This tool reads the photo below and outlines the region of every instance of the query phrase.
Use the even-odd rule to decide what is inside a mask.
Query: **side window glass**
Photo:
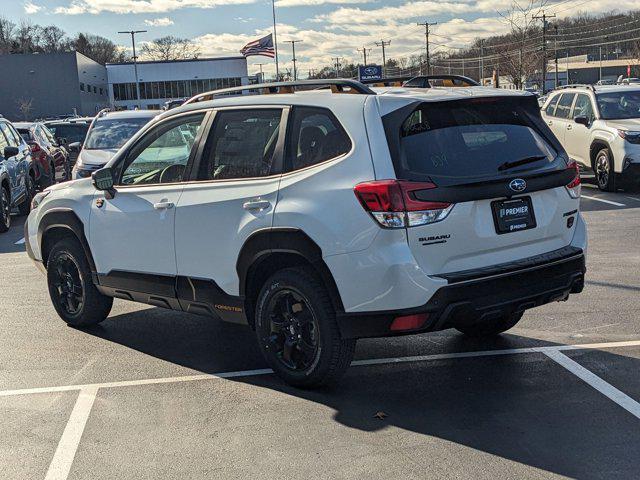
[[[351,148],[351,142],[347,134],[329,110],[313,107],[294,107],[293,111],[291,132],[287,147],[287,157],[291,171],[307,167],[339,156],[348,153]]]
[[[40,127],[37,127],[34,131],[34,135],[37,141],[40,145],[44,147],[48,147],[49,146],[49,142],[47,138],[42,131]]]
[[[572,118],[579,116],[587,117],[591,122],[594,118],[594,114],[591,100],[589,96],[584,94],[578,94],[576,100],[574,107]]]
[[[194,116],[190,116],[157,128],[150,132],[142,139],[142,143],[133,150],[121,177],[121,185],[143,185],[182,182],[185,171],[197,133],[201,126],[205,114],[199,114]]]
[[[10,128],[7,124],[3,122],[4,123],[0,123],[0,129],[4,135],[4,139],[6,143],[7,144],[1,147],[3,148],[8,145],[11,146],[18,146],[20,145],[13,136],[10,130]]]
[[[51,144],[55,144],[56,142],[56,140],[52,133],[45,127],[40,127],[42,132],[47,139]]]
[[[2,123],[0,123],[0,156],[4,156],[4,148],[10,145],[6,138],[1,128],[5,125]]]
[[[549,103],[545,109],[545,113],[550,116],[554,116],[555,114],[556,106],[561,95],[557,95],[553,97],[552,98]]]
[[[7,126],[14,140],[15,144],[15,146],[19,146],[22,144],[23,140],[21,136],[12,124],[8,124]]]
[[[198,180],[212,180],[250,178],[267,176],[273,173],[275,152],[280,129],[282,109],[243,109],[241,110],[222,110],[217,113],[201,162],[198,174]]]
[[[564,118],[566,119],[570,118],[571,105],[572,105],[575,94],[573,93],[563,93],[561,96],[556,108],[555,116],[559,118]]]

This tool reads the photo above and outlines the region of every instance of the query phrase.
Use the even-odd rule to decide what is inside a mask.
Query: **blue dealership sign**
[[[376,65],[370,65],[366,66],[358,66],[358,76],[361,81],[368,80],[382,80],[383,76],[382,66]]]

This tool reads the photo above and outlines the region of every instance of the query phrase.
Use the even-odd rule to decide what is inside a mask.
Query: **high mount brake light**
[[[571,197],[576,199],[580,197],[581,191],[581,181],[579,167],[576,161],[571,161],[566,168],[569,170],[575,170],[575,176],[573,180],[568,184],[566,186],[567,191]]]
[[[354,187],[354,192],[365,210],[371,214],[382,227],[389,228],[402,228],[423,225],[438,222],[447,217],[453,207],[450,203],[417,200],[413,192],[417,191],[437,188],[435,184],[428,182],[413,182],[397,180],[380,180],[361,183]]]

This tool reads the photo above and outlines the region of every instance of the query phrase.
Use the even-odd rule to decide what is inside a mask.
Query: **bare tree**
[[[517,88],[522,88],[524,82],[534,74],[541,62],[541,52],[537,51],[533,45],[538,43],[532,39],[541,32],[537,27],[535,17],[541,13],[548,0],[524,0],[521,5],[517,0],[513,0],[510,9],[503,13],[499,12],[502,19],[510,28],[510,33],[504,37],[500,37],[502,46],[496,49],[499,56],[499,65],[501,73],[505,74]]]
[[[147,58],[151,60],[168,60],[191,59],[196,58],[200,55],[200,50],[198,46],[194,44],[189,40],[172,36],[165,36],[142,45],[142,54]]]
[[[12,22],[5,17],[0,15],[0,54],[6,54],[11,53],[16,29],[16,24]]]
[[[29,121],[31,113],[33,109],[33,98],[29,98],[21,97],[16,102],[18,109],[22,116],[22,121]]]
[[[120,48],[111,41],[103,37],[86,33],[79,33],[77,37],[70,42],[71,48],[101,64],[109,63],[122,62],[126,60],[126,55]]]
[[[40,28],[36,25],[29,21],[21,21],[16,31],[13,42],[12,53],[36,53],[39,49],[38,45],[39,41],[39,32]]]
[[[69,41],[66,38],[66,33],[57,26],[51,25],[49,26],[39,28],[38,43],[39,49],[44,53],[52,53],[64,51],[68,51],[70,47]]]

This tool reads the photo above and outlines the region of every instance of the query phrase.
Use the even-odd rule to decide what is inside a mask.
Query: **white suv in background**
[[[72,171],[72,178],[74,179],[90,177],[93,172],[103,167],[126,142],[147,123],[161,112],[150,110],[127,110],[112,112],[104,110],[98,114],[92,122],[82,145],[73,147],[80,149],[78,156]]]
[[[602,190],[613,191],[619,186],[637,185],[640,178],[640,86],[627,85],[607,86],[571,85],[551,93],[542,108],[542,116],[567,152],[571,160],[575,160],[581,165],[594,171],[598,187]]]
[[[107,166],[85,180],[55,186],[36,196],[26,227],[27,253],[47,275],[50,296],[57,312],[70,326],[83,327],[105,321],[115,297],[250,325],[269,365],[288,383],[309,387],[336,381],[350,363],[357,338],[410,334],[453,328],[474,336],[495,335],[514,326],[526,310],[582,291],[585,271],[586,229],[579,211],[580,179],[578,171],[541,118],[534,95],[488,88],[385,88],[373,90],[351,80],[326,80],[241,87],[203,94],[153,120],[120,149]],[[263,89],[273,94],[228,96]]]

